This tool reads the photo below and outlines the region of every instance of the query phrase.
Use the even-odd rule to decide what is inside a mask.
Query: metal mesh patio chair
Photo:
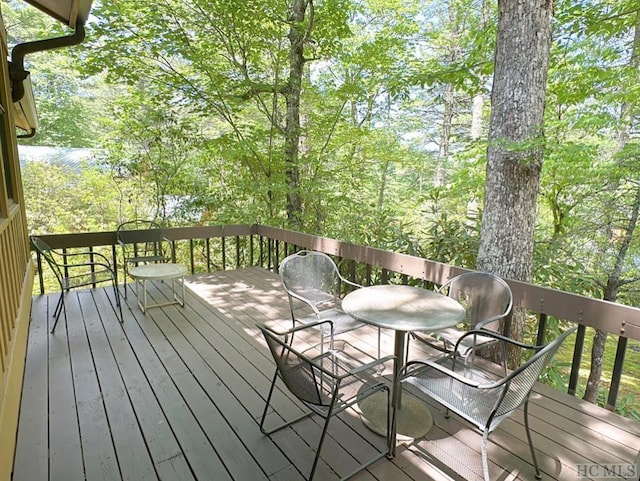
[[[412,337],[416,338],[444,352],[450,352],[457,345],[457,354],[466,358],[473,350],[495,342],[493,337],[479,334],[472,336],[464,336],[462,342],[458,343],[459,339],[469,330],[491,331],[500,333],[508,337],[510,333],[510,317],[513,300],[511,289],[504,280],[493,274],[481,272],[468,272],[455,277],[442,285],[438,291],[458,301],[466,309],[466,317],[460,325],[430,333],[428,337],[423,337],[416,333],[412,333]]]
[[[30,241],[40,256],[45,259],[55,276],[60,288],[60,296],[53,313],[54,322],[51,333],[55,331],[61,312],[64,312],[65,320],[67,319],[65,300],[65,295],[69,290],[82,287],[91,286],[105,282],[111,282],[114,290],[115,301],[114,310],[122,323],[123,321],[122,306],[117,286],[115,273],[108,259],[100,253],[87,251],[68,253],[58,251],[51,248],[47,243],[37,236],[31,236]]]
[[[122,247],[124,278],[124,286],[125,298],[127,295],[127,281],[129,266],[137,266],[141,264],[167,262],[170,257],[164,244],[169,242],[164,236],[163,232],[159,225],[153,221],[141,220],[132,220],[119,225],[117,229],[117,242]]]
[[[297,323],[305,324],[327,319],[332,320],[335,334],[347,332],[365,325],[343,311],[341,307],[342,291],[343,287],[360,288],[361,286],[343,277],[332,259],[324,253],[312,251],[302,250],[286,257],[279,266],[279,272],[282,284],[288,296],[292,318],[293,326]],[[381,354],[380,331],[378,327],[378,358]]]
[[[387,402],[387,435],[386,450],[378,452],[376,456],[359,466],[341,480],[347,480],[383,457],[391,455],[390,432],[390,383],[378,374],[385,363],[393,361],[396,357],[390,356],[380,359],[375,359],[344,341],[332,339],[332,321],[326,320],[305,325],[301,325],[284,332],[278,332],[262,324],[257,324],[265,338],[276,365],[276,369],[266,401],[260,424],[261,433],[268,435],[287,427],[315,413],[324,419],[322,430],[311,469],[307,479],[311,481],[315,474],[324,440],[326,436],[330,419],[371,395],[380,391],[386,392]],[[265,429],[265,423],[274,391],[279,378],[289,392],[305,405],[308,411],[301,415],[270,429]],[[311,330],[317,334],[316,328],[322,328],[331,336],[324,346],[309,347],[303,331]]]
[[[524,416],[525,428],[537,480],[541,477],[529,428],[528,411],[528,403],[531,390],[545,367],[567,337],[577,329],[575,326],[544,346],[533,346],[524,344],[492,332],[482,333],[506,345],[519,347],[522,354],[528,353],[531,357],[514,370],[506,374],[497,373],[496,367],[479,358],[472,357],[465,360],[452,353],[436,361],[416,360],[408,362],[401,372],[402,386],[417,396],[428,396],[442,405],[446,410],[446,417],[452,411],[479,429],[483,433],[482,446],[482,463],[484,480],[489,481],[487,450],[488,436],[493,431],[520,406],[524,404]],[[465,338],[476,335],[479,331],[469,331],[462,336],[454,348],[454,353],[465,342]]]

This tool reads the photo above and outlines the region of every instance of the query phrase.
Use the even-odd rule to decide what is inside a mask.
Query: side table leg
[[[146,281],[143,279],[136,279],[136,296],[138,305],[143,313],[146,314],[147,306],[147,298]],[[138,285],[142,283],[142,302],[138,290]]]

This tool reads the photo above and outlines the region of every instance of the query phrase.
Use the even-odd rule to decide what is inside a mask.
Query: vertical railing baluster
[[[236,235],[236,269],[240,269],[240,237]]]
[[[249,238],[250,259],[250,265],[253,266],[254,266],[254,235],[250,235]]]
[[[622,372],[628,340],[626,337],[619,336],[618,342],[612,375],[606,407],[609,410],[613,411],[616,405],[620,384]]]
[[[191,274],[195,274],[195,266],[194,245],[194,239],[189,239],[190,260]]]
[[[67,265],[68,261],[67,256],[67,248],[63,248],[62,250],[63,258],[63,262],[65,266],[64,269],[64,277],[67,278],[69,277],[69,274]]]
[[[538,328],[536,340],[536,345],[540,346],[545,343],[545,336],[547,321],[547,313],[540,313],[539,318]]]
[[[224,237],[221,237],[222,260],[222,270],[226,270],[226,243],[225,239],[227,239],[223,236]]]
[[[584,349],[584,344],[586,328],[583,324],[579,324],[576,336],[576,340],[574,349],[574,353],[572,361],[569,383],[567,392],[572,395],[576,394],[583,349]]]
[[[89,260],[91,264],[90,269],[92,281],[92,287],[96,289],[96,281],[95,283],[96,278],[95,269],[95,265],[93,264],[95,257],[94,258],[94,253],[93,246],[89,246]]]
[[[207,237],[205,240],[205,248],[206,254],[205,252],[206,257],[207,273],[211,273],[211,255],[210,242],[210,238]]]

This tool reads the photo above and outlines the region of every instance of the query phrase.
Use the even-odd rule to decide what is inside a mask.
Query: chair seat
[[[426,368],[403,380],[403,383],[413,386],[422,393],[426,394],[480,429],[485,427],[503,391],[502,385],[492,389],[479,389],[474,386],[470,386],[436,370]],[[455,371],[466,378],[474,380],[482,384],[491,384],[501,378],[476,368],[470,368],[458,360]],[[437,363],[451,370],[452,363],[451,358],[443,358]]]
[[[360,327],[364,326],[364,323],[358,321],[340,309],[336,308],[332,308],[320,312],[318,316],[315,315],[298,318],[296,318],[296,322],[307,324],[318,321],[331,320],[334,326],[334,334],[339,334],[347,332]],[[330,326],[324,323],[321,327],[324,333],[329,335],[330,331]]]
[[[473,331],[466,332],[465,336],[473,337],[485,333],[500,343],[503,351],[519,348],[522,363],[512,371],[504,370],[501,376],[485,360],[474,358],[464,360],[454,354],[450,354],[435,361],[429,359],[408,361],[401,371],[402,384],[418,397],[427,396],[442,405],[447,412],[452,411],[477,428],[482,432],[482,455],[483,477],[485,481],[490,481],[487,445],[489,434],[518,408],[523,405],[524,425],[535,472],[536,479],[541,479],[541,473],[537,461],[529,426],[528,413],[528,403],[531,390],[545,368],[566,338],[578,329],[574,326],[544,346],[529,345],[496,333]]]

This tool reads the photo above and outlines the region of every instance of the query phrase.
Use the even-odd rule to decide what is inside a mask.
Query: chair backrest
[[[526,362],[509,374],[506,385],[505,394],[495,411],[494,418],[501,418],[520,406],[528,397],[530,392],[542,373],[544,369],[551,360],[567,337],[576,331],[577,327],[573,327],[557,337],[546,345],[535,354]]]
[[[326,406],[330,405],[335,380],[326,372],[320,369],[306,356],[295,349],[291,344],[293,336],[281,335],[258,323],[258,328],[262,331],[276,365],[277,370],[280,377],[289,391],[300,400],[318,406]]]
[[[474,329],[479,322],[483,322],[483,328],[500,332],[500,320],[506,318],[511,312],[513,300],[512,291],[506,282],[498,276],[489,273],[479,272],[468,272],[455,277],[450,280],[438,290],[456,300],[466,308],[466,321],[469,329]],[[504,335],[509,336],[509,327],[505,324]]]
[[[118,240],[125,244],[133,243],[156,242],[160,242],[163,238],[162,230],[158,224],[152,221],[142,220],[132,220],[119,225],[117,229],[117,236]]]
[[[314,306],[331,301],[335,302],[340,298],[341,290],[341,278],[337,266],[329,256],[323,253],[303,250],[286,257],[279,266],[279,271],[283,286],[288,293],[297,295],[305,299]]]
[[[134,256],[165,256],[162,244],[164,239],[164,235],[162,230],[158,224],[152,221],[142,220],[137,219],[120,224],[117,229],[117,239],[119,243],[130,248]],[[131,258],[131,255],[126,256]]]
[[[45,241],[40,238],[36,236],[29,236],[32,244],[36,250],[45,260],[50,267],[57,279],[60,284],[61,290],[62,290],[64,275],[61,265],[56,259],[53,254],[53,250]]]

